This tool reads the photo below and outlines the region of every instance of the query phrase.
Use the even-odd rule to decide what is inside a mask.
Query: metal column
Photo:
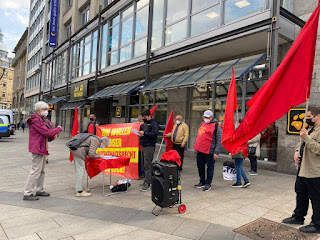
[[[279,36],[279,25],[278,21],[280,14],[280,1],[276,0],[273,0],[272,3],[272,11],[273,15],[272,19],[271,30],[270,35],[271,33],[270,51],[271,59],[270,57],[269,70],[269,77],[271,76],[273,72],[277,69],[278,57]]]
[[[145,70],[146,85],[150,84],[151,81],[150,76],[150,61],[152,56],[151,55],[152,34],[153,16],[153,10],[154,0],[150,0],[149,3],[149,7],[148,24],[148,28],[147,45],[146,62],[146,72]]]

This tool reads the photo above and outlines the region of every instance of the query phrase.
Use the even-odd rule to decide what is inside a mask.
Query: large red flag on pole
[[[314,64],[315,50],[319,17],[319,4],[305,25],[280,65],[270,78],[264,85],[252,98],[247,104],[250,108],[245,117],[233,135],[231,140],[224,143],[224,147],[231,153],[240,146],[264,130],[268,126],[280,118],[289,111],[290,108],[303,103],[309,98]]]
[[[174,115],[172,110],[168,120],[166,127],[163,134],[164,141],[166,142],[166,152],[167,152],[173,149],[173,143],[170,137],[165,137],[167,134],[172,132],[174,124]]]
[[[71,138],[75,136],[79,133],[79,128],[78,117],[78,113],[77,106],[75,107],[74,118],[72,131]],[[71,151],[70,153],[70,162],[74,161],[73,160],[73,156]]]
[[[231,140],[233,135],[235,131],[234,118],[234,112],[238,109],[237,98],[236,85],[234,69],[232,66],[232,76],[231,81],[229,87],[227,98],[226,107],[225,111],[223,127],[222,140],[222,145],[224,146],[227,142]],[[233,155],[239,152],[240,150],[243,154],[243,155],[247,157],[247,144],[245,144],[239,148],[235,149],[229,152]]]

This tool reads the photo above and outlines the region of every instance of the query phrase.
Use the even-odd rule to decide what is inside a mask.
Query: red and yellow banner
[[[130,158],[129,170],[127,175],[127,167],[111,169],[111,174],[118,176],[122,176],[126,177],[133,179],[139,179],[138,168],[139,146],[139,137],[131,130],[135,129],[139,131],[140,127],[140,123],[136,123],[112,124],[106,125],[102,125],[97,128],[97,136],[102,137],[107,136],[110,140],[110,145],[106,148],[102,149],[98,147],[97,153],[101,155],[107,156],[128,157]],[[106,170],[106,172],[110,172],[110,170]]]

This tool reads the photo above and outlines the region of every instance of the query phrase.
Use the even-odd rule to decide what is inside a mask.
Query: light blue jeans
[[[241,184],[239,185],[243,184],[241,182],[241,177],[243,178],[245,183],[249,182],[249,181],[242,166],[243,164],[243,158],[235,158],[234,161],[235,159],[235,164],[237,179],[236,184]]]
[[[85,172],[85,161],[77,157],[74,157],[75,168],[76,174],[76,182],[75,187],[76,185],[76,191],[79,192],[83,191],[83,179]]]

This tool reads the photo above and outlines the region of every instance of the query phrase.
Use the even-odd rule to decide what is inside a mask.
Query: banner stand
[[[163,137],[160,145],[159,150],[157,154],[156,161],[157,163],[159,161],[159,157],[163,143],[164,139]]]

